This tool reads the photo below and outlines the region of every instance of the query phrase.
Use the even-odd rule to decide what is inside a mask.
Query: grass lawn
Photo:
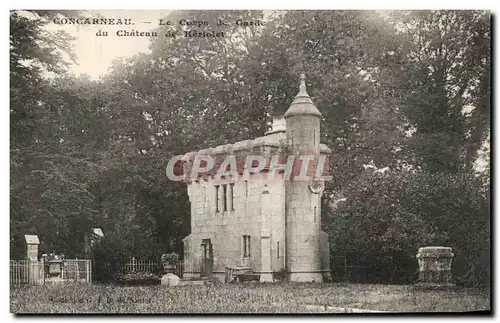
[[[404,312],[459,312],[485,310],[490,310],[490,290],[460,288],[444,291],[432,291],[414,290],[412,286],[386,285],[328,284],[286,284],[264,285],[260,284],[238,285],[166,287],[161,286],[141,287],[122,287],[106,285],[65,284],[56,286],[39,286],[11,287],[10,308],[11,313],[311,313],[318,312],[305,305],[315,305],[358,308],[381,311]]]

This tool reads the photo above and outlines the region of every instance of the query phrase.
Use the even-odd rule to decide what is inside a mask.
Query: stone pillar
[[[38,262],[38,253],[39,243],[40,243],[37,235],[25,235],[25,240],[27,245],[26,254],[26,259],[31,261],[34,262]]]
[[[268,188],[266,186],[261,195],[261,253],[261,269],[260,282],[273,282],[273,279],[271,265],[271,235],[269,221],[270,223],[271,218],[269,215],[272,209],[272,200],[271,195]]]
[[[418,249],[418,253],[416,256],[419,266],[419,279],[418,286],[429,287],[438,287],[451,286],[452,284],[451,266],[453,257],[452,248],[448,247],[423,247]]]
[[[94,252],[94,248],[100,241],[104,236],[103,232],[101,228],[92,228],[90,233],[85,234],[84,240],[85,238],[84,246],[85,254],[87,258],[89,258],[93,259]]]
[[[261,233],[261,269],[260,282],[273,282],[273,278],[271,268],[271,237],[269,229],[263,229]]]
[[[43,263],[38,263],[38,258],[39,240],[37,235],[25,235],[25,240],[27,245],[26,254],[26,258],[29,262],[28,277],[30,284],[43,284]]]

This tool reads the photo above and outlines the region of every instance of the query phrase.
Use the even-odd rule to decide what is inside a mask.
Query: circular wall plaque
[[[322,192],[324,188],[324,183],[316,178],[313,178],[310,183],[309,185],[309,189],[310,189],[312,193],[318,194]]]

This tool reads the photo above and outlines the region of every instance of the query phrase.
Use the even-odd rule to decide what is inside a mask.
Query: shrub
[[[133,272],[131,273],[118,273],[115,278],[116,282],[121,285],[135,286],[150,285],[155,285],[160,284],[161,280],[158,276],[152,273],[144,272]]]
[[[170,265],[175,265],[179,264],[180,260],[180,255],[174,252],[173,252],[171,253],[167,253],[162,255],[161,258],[162,263],[166,264],[167,263]]]

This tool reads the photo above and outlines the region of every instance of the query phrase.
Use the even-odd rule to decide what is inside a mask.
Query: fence
[[[160,262],[142,260],[132,257],[128,262],[124,264],[120,267],[121,271],[126,273],[141,272],[155,273],[163,270],[163,264]],[[181,260],[179,264],[177,264],[174,270],[174,274],[182,278],[184,272],[183,261]]]
[[[74,259],[66,260],[64,268],[61,274],[61,279],[82,282],[91,282],[92,275],[92,271],[91,260]]]
[[[331,256],[332,280],[340,282],[365,283],[387,283],[396,284],[409,283],[413,282],[416,268],[416,263],[409,263],[406,259],[390,256],[381,256],[377,259],[365,259],[361,260],[354,256],[349,257],[343,256]]]
[[[10,260],[10,284],[12,285],[35,284],[42,285],[50,281],[50,277],[48,275],[47,263],[38,262],[34,262],[27,260],[20,260],[18,261]],[[91,260],[81,259],[68,259],[63,266],[60,276],[65,282],[74,281],[90,283],[92,278],[92,271]]]
[[[158,271],[159,268],[161,268],[159,263],[151,261],[140,260],[135,258],[136,257],[132,257],[129,261],[121,266],[121,270],[127,273],[138,272],[145,272],[152,273]]]
[[[43,264],[36,262],[32,262],[28,260],[20,260],[18,261],[10,260],[10,273],[9,273],[11,285],[32,284],[43,284],[44,280],[44,271]]]

